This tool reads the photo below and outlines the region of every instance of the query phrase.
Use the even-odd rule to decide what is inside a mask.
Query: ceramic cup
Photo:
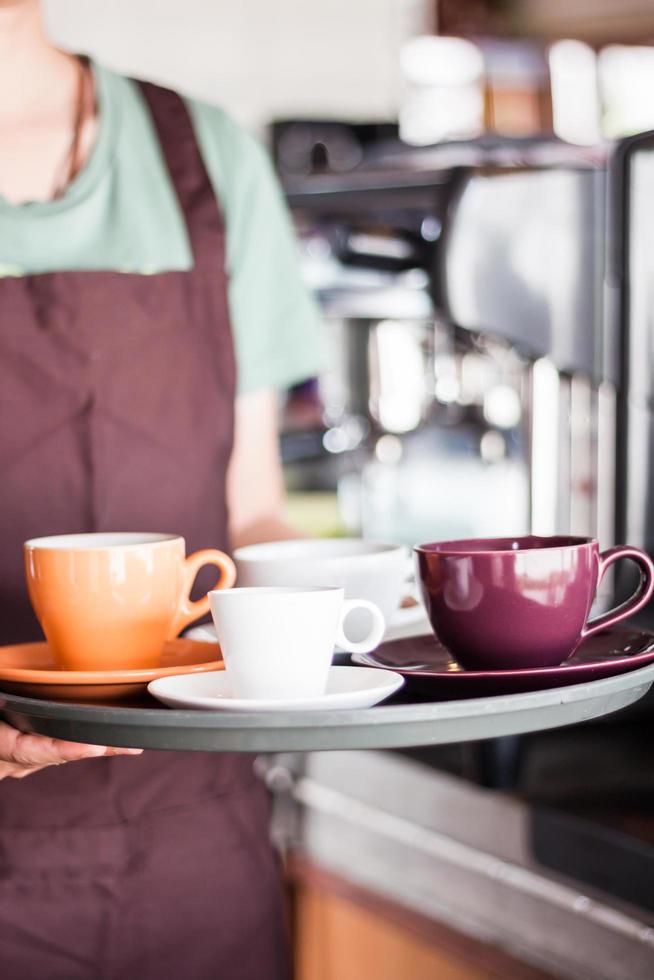
[[[97,533],[67,535],[32,539],[24,544],[25,567],[30,600],[56,660],[61,667],[72,670],[101,670],[150,668],[158,665],[164,642],[175,637],[187,626],[209,612],[209,598],[205,596],[197,601],[191,600],[190,593],[197,573],[205,565],[215,565],[220,571],[219,588],[229,588],[235,580],[235,568],[230,558],[216,549],[201,550],[185,558],[185,539],[174,535],[141,533]]]
[[[379,607],[388,625],[399,608],[407,575],[408,558],[406,549],[401,546],[353,538],[349,539],[313,539],[278,541],[244,547],[234,552],[239,586],[334,586],[343,588],[346,599],[366,599]],[[350,636],[357,639],[363,637],[367,629],[367,620],[363,614],[354,614],[348,624]]]
[[[654,591],[654,566],[648,555],[636,548],[625,546],[615,547],[600,553],[597,541],[589,538],[567,536],[545,537],[530,536],[498,539],[476,539],[426,544],[415,547],[417,574],[426,608],[435,634],[461,665],[469,669],[507,669],[557,666],[571,654],[583,639],[630,616],[645,605]],[[630,558],[640,566],[640,583],[634,595],[626,603],[588,622],[588,618],[598,585],[609,566],[621,558]]]
[[[376,605],[365,600],[345,600],[343,589],[334,587],[294,588],[239,587],[231,590],[210,592],[211,608],[232,692],[237,698],[271,698],[286,699],[316,697],[325,693],[335,643],[351,652],[368,652],[380,643],[385,626],[382,614]],[[346,619],[352,612],[363,610],[368,620],[368,633],[362,640],[352,641],[345,633]]]

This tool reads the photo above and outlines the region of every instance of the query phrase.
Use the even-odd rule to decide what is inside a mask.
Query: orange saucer
[[[129,670],[69,671],[57,667],[46,642],[29,643],[0,647],[0,689],[6,692],[64,701],[110,701],[142,695],[150,681],[165,676],[224,669],[219,644],[179,638],[165,643],[159,667]]]

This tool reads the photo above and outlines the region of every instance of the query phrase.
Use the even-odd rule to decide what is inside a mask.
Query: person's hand
[[[116,755],[139,755],[143,749],[119,748],[83,744],[55,739],[39,735],[22,733],[5,723],[0,721],[0,778],[22,778],[48,766],[84,759]]]

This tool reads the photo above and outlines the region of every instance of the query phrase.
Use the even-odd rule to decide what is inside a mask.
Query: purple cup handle
[[[622,558],[632,559],[640,568],[640,579],[638,587],[633,595],[618,607],[603,614],[587,623],[582,629],[581,637],[585,638],[597,632],[612,626],[640,610],[650,599],[654,591],[654,564],[649,556],[639,549],[629,546],[617,546],[602,552],[599,556],[599,566],[598,587],[601,582],[609,566]]]

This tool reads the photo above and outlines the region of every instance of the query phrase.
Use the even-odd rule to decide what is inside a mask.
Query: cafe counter
[[[276,799],[275,832],[287,858],[293,903],[297,980],[434,980],[546,980],[549,976],[582,980],[650,980],[654,973],[654,883],[651,846],[605,827],[583,834],[588,822],[548,804],[555,798],[574,800],[576,766],[613,742],[612,727],[599,724],[537,735],[519,784],[510,791],[481,786],[480,749],[496,743],[475,743],[407,752],[330,752],[275,756],[259,760]],[[587,795],[592,792],[588,764],[583,772]],[[609,748],[606,763],[614,762]]]

